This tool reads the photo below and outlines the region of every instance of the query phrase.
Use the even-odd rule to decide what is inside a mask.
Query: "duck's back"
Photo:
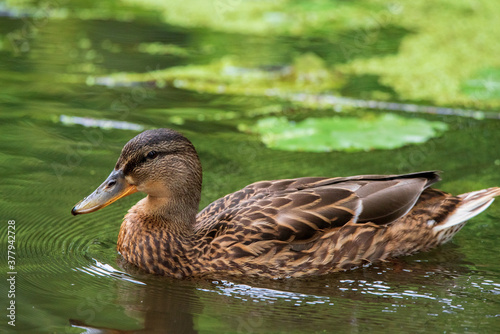
[[[423,172],[411,174],[387,176],[369,175],[346,178],[304,178],[285,180],[257,182],[217,200],[199,213],[195,229],[198,239],[202,240],[200,260],[213,271],[274,277],[311,275],[346,269],[368,262],[383,260],[388,257],[412,253],[430,248],[439,244],[433,229],[446,221],[447,217],[460,205],[461,199],[427,187],[440,179],[436,172]]]

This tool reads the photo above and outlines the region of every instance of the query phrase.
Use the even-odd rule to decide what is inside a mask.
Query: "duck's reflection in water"
[[[135,319],[142,324],[142,328],[134,329],[120,329],[121,325],[114,323],[108,326],[96,326],[91,323],[77,319],[70,319],[70,326],[87,330],[83,333],[198,333],[193,318],[195,314],[199,314],[201,310],[200,303],[196,294],[197,288],[191,281],[174,279],[141,273],[138,269],[129,264],[121,263],[123,269],[132,274],[136,278],[132,279],[129,275],[116,271],[106,273],[116,278],[115,291],[111,292],[111,302],[122,307],[127,317]],[[90,270],[97,270],[95,266]],[[133,282],[140,284],[131,284]]]
[[[140,325],[136,329],[126,330],[115,321],[106,327],[102,327],[76,320],[71,320],[72,327],[84,328],[89,333],[99,332],[110,333],[197,333],[200,326],[211,325],[214,330],[238,332],[281,332],[295,329],[299,330],[333,328],[338,325],[347,331],[351,325],[360,323],[370,308],[382,308],[395,302],[412,308],[416,300],[435,300],[446,305],[447,295],[442,295],[443,287],[452,290],[456,284],[456,278],[470,271],[463,260],[463,256],[453,244],[448,244],[432,252],[398,259],[385,263],[320,277],[278,280],[239,278],[220,278],[216,280],[203,280],[199,279],[185,280],[174,279],[142,273],[131,265],[122,263],[122,268],[129,273],[116,280],[115,291],[111,292],[111,302],[123,308],[128,319],[136,319]],[[314,314],[306,324],[302,322],[301,315]],[[131,280],[140,281],[144,284],[130,284]]]

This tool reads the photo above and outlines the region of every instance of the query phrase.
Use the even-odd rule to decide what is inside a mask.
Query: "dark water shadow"
[[[376,75],[370,75],[366,74],[366,75],[349,76],[346,80],[346,82],[340,91],[341,96],[347,96],[359,98],[364,99],[369,99],[373,98],[374,91],[382,93],[387,96],[387,99],[394,100],[399,100],[399,94],[391,87],[384,85],[379,82],[380,77]]]

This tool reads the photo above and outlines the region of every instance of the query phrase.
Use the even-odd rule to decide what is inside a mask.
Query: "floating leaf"
[[[409,144],[422,143],[438,135],[447,129],[447,125],[441,122],[429,121],[422,119],[406,118],[391,114],[385,114],[380,116],[365,118],[332,117],[328,118],[308,118],[299,122],[290,121],[283,117],[270,117],[259,120],[255,125],[245,127],[241,124],[240,129],[260,134],[263,142],[270,148],[291,151],[326,152],[335,150],[342,151],[365,151],[375,149],[393,149]]]

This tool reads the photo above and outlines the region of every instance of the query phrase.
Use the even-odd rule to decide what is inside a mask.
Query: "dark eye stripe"
[[[174,149],[170,151],[163,151],[161,152],[153,150],[149,151],[146,155],[141,158],[140,156],[128,161],[125,165],[123,169],[125,175],[129,175],[129,173],[133,171],[135,168],[149,160],[151,160],[156,158],[160,156],[171,155],[182,153],[182,149]]]

